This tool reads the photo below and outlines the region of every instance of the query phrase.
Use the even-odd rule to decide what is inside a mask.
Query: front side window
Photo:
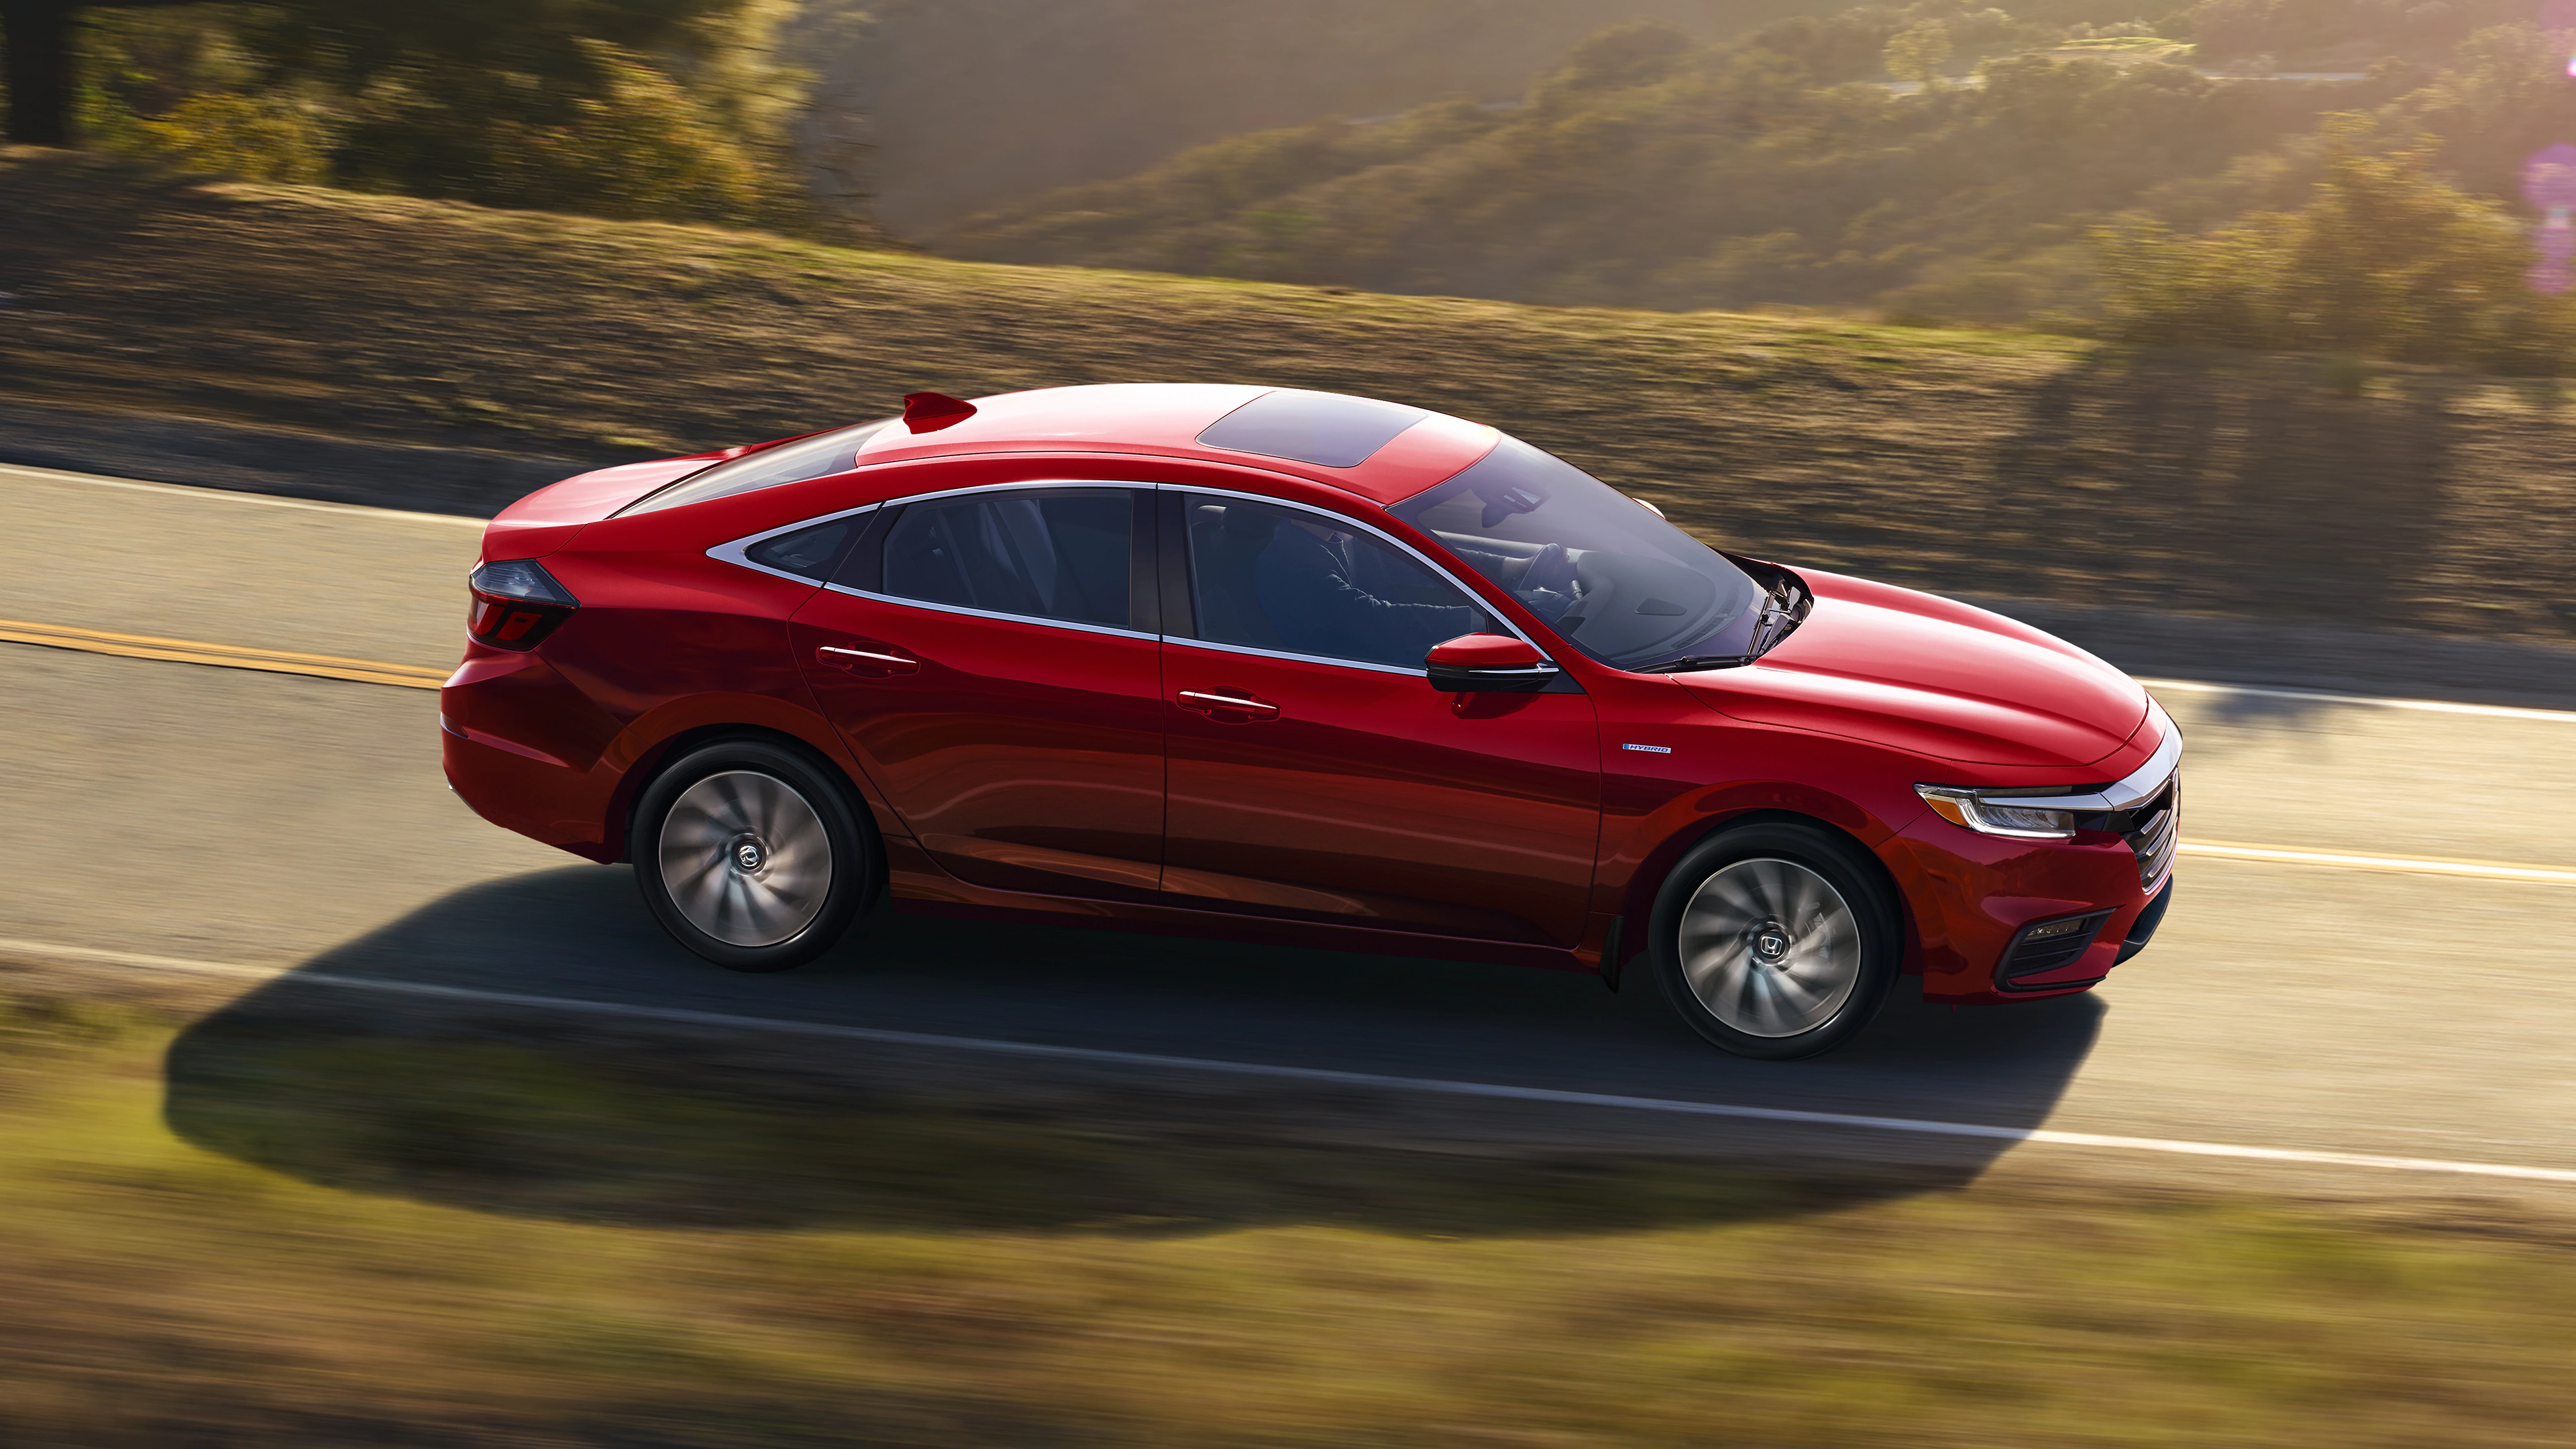
[[[1648,672],[1684,659],[1738,659],[1749,652],[1765,591],[1734,564],[1627,496],[1539,449],[1506,436],[1486,457],[1443,484],[1396,505],[1389,512],[1438,540],[1462,561],[1508,592],[1585,653],[1615,668]]]
[[[894,597],[1001,613],[1122,628],[1130,626],[1132,540],[1135,504],[1124,489],[1027,489],[933,500],[906,506],[884,537],[880,591]]]
[[[1462,591],[1411,556],[1363,531],[1339,527],[1324,516],[1217,495],[1188,494],[1183,507],[1190,548],[1192,598],[1198,637],[1211,642],[1419,670],[1431,646],[1462,634],[1500,630],[1500,626]]]

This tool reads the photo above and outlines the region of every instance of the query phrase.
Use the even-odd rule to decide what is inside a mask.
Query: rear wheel
[[[1855,846],[1822,828],[1766,821],[1721,832],[1693,848],[1667,877],[1649,925],[1654,971],[1675,1011],[1703,1037],[1740,1056],[1777,1060],[1808,1057],[1838,1048],[1864,1028],[1881,1006],[1896,974],[1901,949],[1893,898]]]
[[[800,965],[829,949],[864,908],[877,873],[873,842],[841,783],[797,751],[761,740],[730,740],[699,747],[673,762],[642,792],[630,828],[629,854],[647,906],[674,938],[704,958],[739,971],[775,971]]]

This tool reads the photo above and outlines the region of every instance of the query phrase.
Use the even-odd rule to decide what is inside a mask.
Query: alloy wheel
[[[1682,974],[1696,1000],[1727,1027],[1750,1036],[1777,1039],[1809,1032],[1831,1021],[1851,997],[1862,976],[1863,948],[1857,920],[1841,893],[1819,873],[1803,865],[1776,857],[1736,861],[1710,875],[1681,910],[1678,947]]]
[[[758,771],[730,770],[711,774],[689,786],[668,808],[658,842],[659,870],[671,900],[690,923],[716,940],[738,947],[763,947],[790,940],[812,923],[827,902],[833,881],[834,855],[824,823],[810,802],[784,780]]]

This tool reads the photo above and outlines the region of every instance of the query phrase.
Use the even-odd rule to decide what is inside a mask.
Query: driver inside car
[[[1480,609],[1407,602],[1385,596],[1401,588],[1407,575],[1422,575],[1420,567],[1372,542],[1284,519],[1254,565],[1254,591],[1258,604],[1284,648],[1298,653],[1417,667],[1434,644],[1484,628]]]

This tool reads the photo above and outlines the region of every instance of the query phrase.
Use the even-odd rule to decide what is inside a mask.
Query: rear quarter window
[[[752,563],[820,582],[830,577],[841,556],[868,519],[862,515],[827,522],[768,539],[745,550],[744,557]]]

